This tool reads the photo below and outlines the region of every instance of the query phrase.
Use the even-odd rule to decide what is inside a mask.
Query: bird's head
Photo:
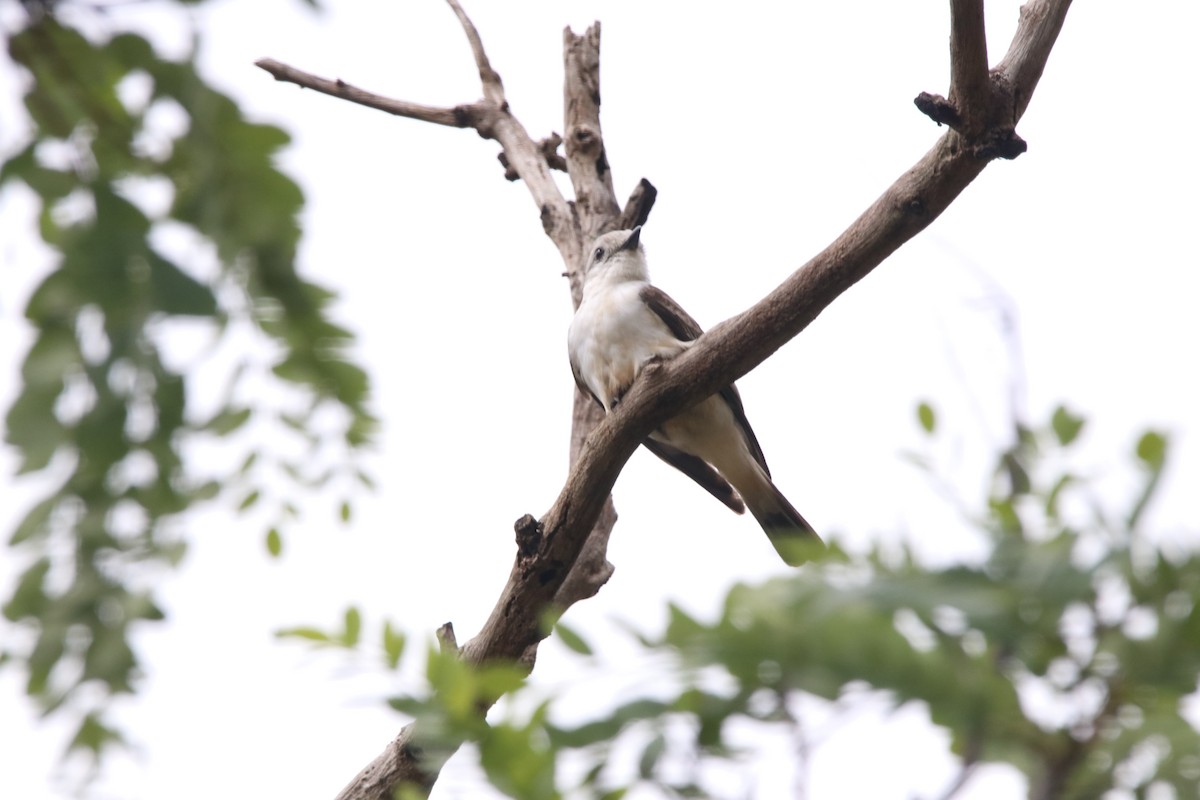
[[[588,254],[584,272],[584,287],[601,283],[610,284],[632,281],[649,281],[644,251],[639,242],[641,225],[631,230],[614,231],[601,235],[594,241]]]

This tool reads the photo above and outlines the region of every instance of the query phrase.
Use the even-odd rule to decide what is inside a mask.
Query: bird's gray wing
[[[682,341],[692,341],[698,338],[704,332],[699,324],[680,306],[668,295],[660,289],[650,284],[646,284],[642,289],[639,295],[641,299],[664,323],[675,337]]]
[[[648,284],[640,291],[640,298],[664,323],[676,338],[682,341],[694,341],[704,332],[697,322],[667,294],[653,285]],[[735,386],[731,384],[719,392],[720,397],[727,403],[744,435],[750,453],[766,473],[771,476],[764,455],[745,413],[741,398]],[[696,479],[703,487],[703,481]]]
[[[648,438],[642,442],[645,447],[665,462],[682,472],[736,513],[740,514],[745,511],[745,506],[740,496],[724,478],[706,462],[699,458],[688,454],[670,445],[653,439]]]

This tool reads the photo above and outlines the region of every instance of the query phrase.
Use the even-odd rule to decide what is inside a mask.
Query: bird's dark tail
[[[758,491],[753,493],[744,492],[746,505],[766,533],[771,543],[784,561],[791,566],[799,566],[824,551],[824,544],[815,530],[802,516],[764,474]]]

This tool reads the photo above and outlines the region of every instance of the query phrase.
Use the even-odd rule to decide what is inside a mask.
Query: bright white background
[[[336,314],[359,334],[358,357],[370,368],[385,435],[373,468],[381,490],[356,501],[353,525],[337,524],[334,497],[313,499],[277,562],[265,556],[262,520],[213,511],[193,520],[189,559],[161,587],[170,622],[146,630],[137,643],[149,671],[138,699],[119,710],[136,748],[112,763],[95,790],[101,798],[330,797],[383,747],[401,723],[378,699],[402,687],[270,636],[281,625],[334,624],[349,602],[368,608],[368,636],[387,613],[420,640],[449,619],[464,640],[479,629],[510,569],[513,520],[548,509],[563,479],[572,384],[564,350],[570,306],[556,250],[544,236],[525,186],[503,181],[494,144],[462,131],[402,120],[273,81],[251,63],[264,55],[393,97],[447,106],[479,97],[478,80],[457,20],[440,2],[340,3],[316,17],[293,2],[213,3],[200,11],[204,70],[255,119],[280,124],[296,136],[282,161],[307,192],[302,270],[342,294]],[[1063,400],[1090,418],[1084,450],[1093,473],[1112,476],[1145,424],[1172,432],[1174,460],[1154,522],[1169,534],[1195,528],[1194,497],[1200,473],[1196,226],[1200,169],[1193,56],[1200,6],[1187,0],[1128,3],[1094,0],[1074,6],[1020,131],[1029,153],[989,167],[939,221],[831,307],[814,325],[738,385],[778,483],[817,528],[848,546],[905,539],[934,563],[979,552],[898,453],[919,443],[912,407],[925,397],[941,408],[949,461],[968,495],[984,485],[983,456],[1004,442],[1009,386],[1034,422]],[[910,103],[918,91],[946,92],[948,11],[944,0],[728,5],[543,0],[518,3],[467,3],[515,111],[535,138],[561,128],[561,30],[603,19],[603,130],[621,198],[645,175],[661,192],[644,237],[654,279],[706,326],[742,311],[825,245],[931,145],[940,131]],[[615,617],[654,629],[669,598],[698,614],[713,612],[728,585],[785,573],[752,518],[734,516],[644,452],[637,454],[615,487],[620,520],[609,554],[618,571],[600,596],[572,610],[567,620],[583,631],[606,629]],[[935,796],[954,775],[941,735],[911,706],[894,715],[868,712],[816,750],[808,778],[809,798]],[[12,670],[0,674],[0,797],[60,797],[69,787],[57,765],[63,726],[37,722]],[[8,406],[27,339],[20,315],[26,295],[51,263],[30,239],[30,205],[11,195],[0,208],[0,401]],[[167,52],[180,52],[187,36],[151,3],[112,12],[149,30]],[[0,144],[10,146],[20,125],[17,74],[0,66]],[[988,4],[992,62],[1004,53],[1016,24],[1018,2]],[[578,665],[548,644],[534,677],[545,686],[570,686]],[[1020,797],[1021,782],[1000,768],[980,774],[965,797]],[[759,797],[779,797],[791,791],[784,750],[760,770]],[[0,507],[5,530],[32,498],[32,486],[8,480]],[[452,764],[439,785],[439,797],[478,797],[474,776]],[[1022,363],[1010,359],[997,308],[1013,307]],[[616,682],[637,683],[638,665],[618,662]],[[1113,502],[1122,502],[1131,485],[1114,479]],[[0,577],[7,582],[19,565],[6,554]]]

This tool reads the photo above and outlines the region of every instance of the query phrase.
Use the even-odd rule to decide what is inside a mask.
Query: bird
[[[568,329],[568,354],[575,383],[609,414],[648,362],[672,359],[690,347],[704,331],[670,296],[650,283],[644,249],[640,241],[641,225],[629,230],[612,231],[596,237],[583,267],[581,300]],[[738,389],[733,384],[661,424],[642,444],[659,458],[678,469],[739,515],[748,507],[785,563],[796,567],[810,559],[822,544],[818,534],[773,483],[763,452],[747,418]]]

